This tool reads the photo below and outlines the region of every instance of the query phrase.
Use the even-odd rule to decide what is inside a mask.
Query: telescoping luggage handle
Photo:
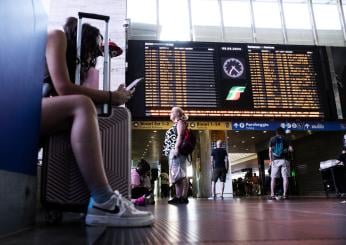
[[[109,71],[109,45],[108,30],[108,26],[110,18],[109,16],[101,15],[90,13],[78,12],[78,16],[77,37],[77,60],[81,61],[80,60],[81,54],[81,46],[82,24],[82,18],[85,18],[101,20],[105,21],[105,25],[104,46],[104,57],[103,78],[103,89],[106,90],[106,89],[110,90]],[[81,62],[77,62],[76,68],[75,79],[75,84],[80,85],[80,78]],[[108,109],[108,104],[103,105],[103,112],[107,113]]]

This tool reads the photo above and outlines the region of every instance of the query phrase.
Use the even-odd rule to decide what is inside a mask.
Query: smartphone
[[[140,82],[144,80],[144,78],[142,77],[135,79],[133,82],[126,87],[127,90],[131,90],[133,88]]]

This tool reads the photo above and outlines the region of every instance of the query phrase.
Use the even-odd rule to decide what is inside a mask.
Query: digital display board
[[[329,118],[333,113],[330,109],[330,96],[326,91],[330,82],[326,66],[322,64],[325,57],[323,47],[308,46],[214,43],[174,42],[129,41],[127,60],[128,64],[127,77],[127,84],[138,77],[145,77],[145,82],[136,87],[135,97],[127,104],[134,118],[159,117],[167,117],[172,106],[180,106],[193,118],[222,118],[226,120],[230,118],[309,118],[313,119]]]

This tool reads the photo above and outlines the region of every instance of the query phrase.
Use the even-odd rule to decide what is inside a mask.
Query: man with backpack
[[[290,170],[289,153],[293,152],[293,148],[289,140],[285,136],[285,132],[283,128],[279,127],[276,131],[276,135],[270,139],[269,148],[269,157],[271,168],[271,194],[270,199],[275,199],[275,192],[276,178],[280,177],[280,170],[283,180],[283,199],[287,199],[288,183],[288,178],[290,174]]]
[[[222,184],[221,191],[221,199],[223,199],[224,188],[226,179],[226,175],[228,171],[229,166],[228,159],[228,154],[224,148],[222,148],[222,140],[217,140],[216,144],[216,148],[213,149],[211,155],[211,162],[213,170],[212,177],[212,198],[216,200],[216,183],[219,178]]]

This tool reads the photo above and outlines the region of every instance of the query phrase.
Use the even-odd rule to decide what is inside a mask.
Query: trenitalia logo
[[[244,86],[236,86],[232,87],[229,91],[228,96],[227,94],[226,100],[239,100],[240,98],[240,94],[244,92],[246,87]]]

